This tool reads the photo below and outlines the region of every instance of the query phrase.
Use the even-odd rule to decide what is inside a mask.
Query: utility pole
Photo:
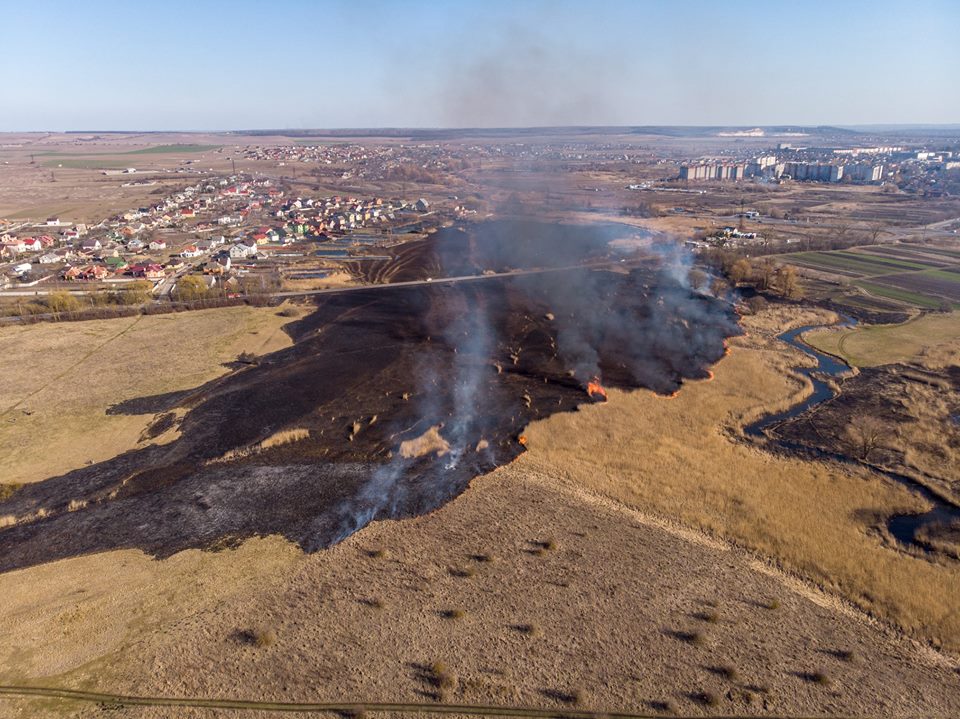
[[[740,210],[739,223],[738,228],[740,232],[744,232],[745,228],[745,219],[744,200],[741,194],[740,203]]]

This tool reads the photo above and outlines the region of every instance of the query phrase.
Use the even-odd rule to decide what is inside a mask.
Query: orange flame
[[[715,377],[715,375],[713,371],[709,370],[707,370],[707,375],[708,375],[705,381],[712,381]]]
[[[588,382],[586,390],[588,395],[593,399],[606,401],[608,399],[606,391],[603,386],[602,386],[598,377],[594,377],[590,382]]]
[[[678,390],[666,395],[655,392],[653,392],[654,396],[658,398],[667,400],[676,398],[680,390]]]
[[[528,441],[526,435],[520,434],[517,439],[518,443],[522,445],[523,446],[527,446]]]

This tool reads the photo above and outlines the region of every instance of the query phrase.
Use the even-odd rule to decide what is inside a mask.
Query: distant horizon
[[[858,131],[876,129],[899,130],[923,129],[960,130],[960,122],[948,123],[919,122],[915,123],[866,123],[848,124],[826,123],[808,124],[786,123],[762,124],[689,124],[685,123],[603,124],[513,125],[390,125],[350,126],[306,126],[226,128],[210,129],[184,128],[165,129],[125,128],[16,129],[0,130],[0,134],[87,134],[91,133],[114,134],[225,134],[306,132],[319,133],[323,132],[374,131],[480,131],[484,132],[522,130],[613,130],[622,129],[629,130],[667,128],[708,130],[713,129],[781,131],[802,130],[828,130],[833,129]]]

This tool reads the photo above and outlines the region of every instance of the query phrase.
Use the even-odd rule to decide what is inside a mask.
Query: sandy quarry
[[[823,714],[956,716],[960,711],[960,685],[956,659],[905,638],[836,598],[776,572],[752,553],[626,506],[652,506],[660,517],[678,516],[689,527],[704,510],[713,514],[704,524],[715,535],[735,536],[741,511],[772,512],[773,502],[737,511],[745,496],[708,486],[698,494],[683,483],[705,477],[696,455],[673,450],[691,474],[680,482],[673,466],[656,463],[656,445],[631,446],[655,427],[708,453],[722,435],[715,423],[730,413],[722,399],[754,375],[754,392],[744,395],[746,404],[800,391],[788,381],[774,381],[777,356],[758,326],[717,368],[716,381],[691,384],[674,400],[655,399],[648,393],[611,393],[610,404],[550,418],[529,428],[530,452],[492,474],[476,479],[467,492],[433,514],[408,521],[376,523],[333,549],[306,556],[279,538],[256,539],[216,552],[186,551],[160,562],[128,550],[77,558],[0,575],[0,632],[16,641],[0,643],[0,683],[25,682],[132,693],[284,700],[433,701],[566,707],[576,698],[578,708],[693,714]],[[868,571],[908,572],[925,563],[884,547],[862,529],[843,525],[835,530],[861,553]],[[0,716],[103,715],[98,707],[0,699]],[[780,501],[789,472],[807,471],[745,448],[744,467],[766,465]],[[931,565],[916,576],[927,595],[956,585],[956,568]],[[860,479],[850,501],[910,502],[910,497]],[[766,513],[757,544],[765,549],[794,538],[789,522],[778,530]],[[211,716],[195,710],[127,708],[121,716],[166,717]],[[781,554],[821,567],[818,545],[808,542]],[[676,490],[651,494],[643,479],[653,467],[665,488],[673,480]],[[852,479],[820,478],[816,471],[805,478],[827,489]],[[849,573],[846,558],[822,569]],[[682,412],[684,402],[701,402],[702,413]],[[443,682],[429,667],[443,664]]]

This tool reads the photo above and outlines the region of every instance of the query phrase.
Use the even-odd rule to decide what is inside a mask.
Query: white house
[[[229,251],[230,258],[239,259],[256,256],[257,252],[257,245],[252,241],[241,241],[232,246]],[[246,244],[246,242],[250,242],[252,244]]]
[[[14,273],[20,275],[30,272],[31,268],[31,263],[22,263],[17,265],[13,269]]]
[[[167,248],[166,240],[160,239],[155,239],[150,242],[148,246],[150,250],[163,250]]]

